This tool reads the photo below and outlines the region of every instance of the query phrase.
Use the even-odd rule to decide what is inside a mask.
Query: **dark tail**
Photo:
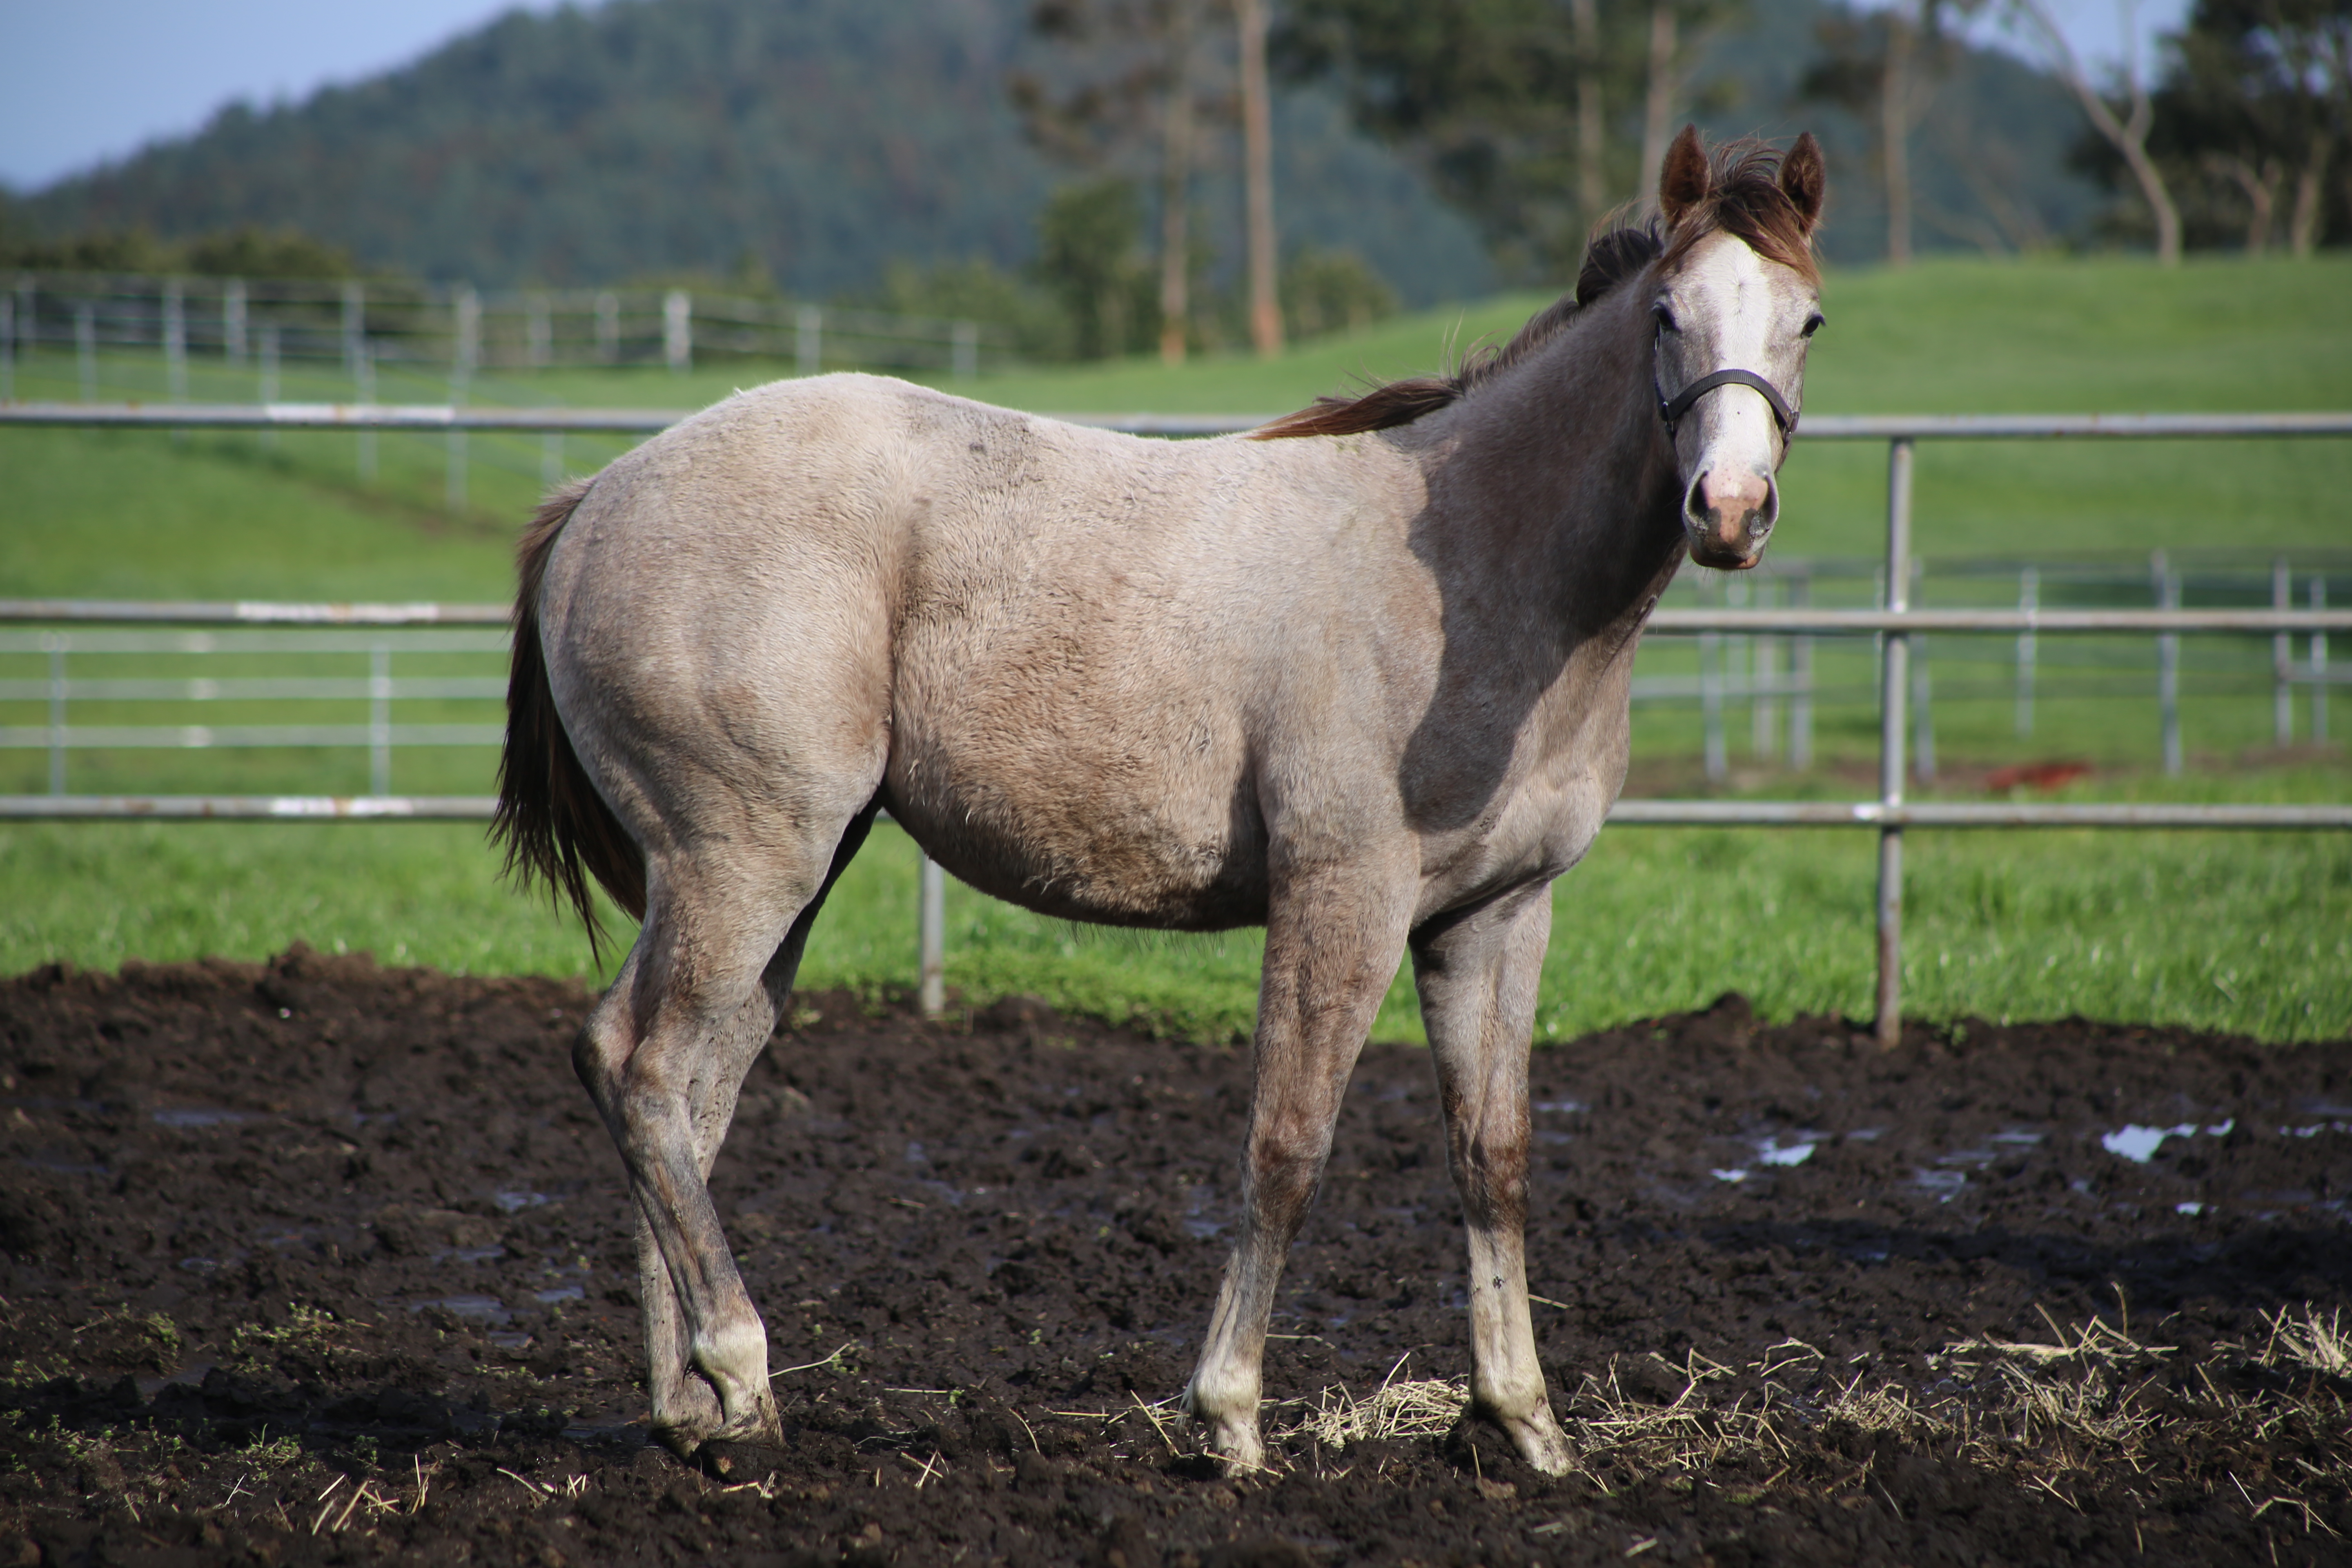
[[[504,848],[504,874],[525,888],[543,880],[559,901],[568,900],[587,928],[593,956],[601,963],[603,931],[587,882],[591,874],[631,917],[642,920],[646,901],[643,854],[595,789],[576,756],[552,701],[540,636],[537,608],[544,569],[558,536],[593,481],[582,479],[560,488],[542,502],[522,537],[518,552],[519,591],[514,613],[508,726],[499,773],[499,800],[490,834]]]

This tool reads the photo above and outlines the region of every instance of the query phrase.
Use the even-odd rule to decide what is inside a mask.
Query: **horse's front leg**
[[[1411,915],[1412,879],[1409,867],[1350,867],[1278,880],[1269,916],[1254,1053],[1254,1092],[1244,1161],[1241,1223],[1198,1365],[1184,1395],[1184,1407],[1208,1426],[1211,1448],[1234,1471],[1264,1464],[1257,1420],[1264,1348],[1276,1283],[1318,1184],[1331,1145],[1334,1124],[1351,1070],[1399,963]]]
[[[1546,882],[1417,931],[1411,945],[1446,1124],[1449,1165],[1464,1205],[1468,1238],[1474,1409],[1503,1426],[1528,1462],[1549,1474],[1563,1473],[1571,1451],[1551,1409],[1534,1341],[1526,1277],[1524,1247],[1528,1142],[1528,1065],[1541,963],[1549,936],[1551,903]]]

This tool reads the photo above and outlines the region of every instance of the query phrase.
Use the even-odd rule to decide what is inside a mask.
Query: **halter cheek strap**
[[[1705,395],[1724,385],[1744,385],[1759,393],[1769,405],[1784,441],[1794,432],[1799,416],[1777,388],[1764,377],[1749,370],[1727,367],[1696,378],[1669,401],[1661,395],[1659,413],[1671,437],[1675,432],[1680,419]]]

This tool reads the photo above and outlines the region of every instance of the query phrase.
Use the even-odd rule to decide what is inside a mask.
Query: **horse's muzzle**
[[[1742,570],[1758,564],[1778,514],[1777,484],[1768,473],[1707,470],[1698,475],[1686,490],[1682,512],[1693,560],[1702,565],[1723,570]]]

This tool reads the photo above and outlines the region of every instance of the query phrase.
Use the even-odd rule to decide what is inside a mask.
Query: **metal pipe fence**
[[[2022,569],[2017,607],[1922,608],[1913,606],[1912,495],[1916,445],[1921,439],[2235,438],[2352,436],[2352,412],[2268,415],[1813,416],[1799,431],[1805,439],[1885,440],[1889,452],[1885,556],[1874,565],[1875,607],[1716,605],[1655,610],[1649,631],[1708,638],[1790,637],[1801,682],[1750,665],[1748,696],[1811,704],[1813,637],[1874,638],[1880,724],[1878,798],[1870,801],[1620,800],[1608,819],[1626,826],[1861,826],[1878,833],[1876,1029],[1886,1045],[1899,1038],[1903,836],[1907,828],[2214,828],[2303,831],[2352,829],[2352,805],[1908,802],[1914,707],[1924,716],[1930,688],[1912,679],[1915,640],[1933,632],[2017,637],[2020,726],[2030,725],[2031,676],[2043,636],[2155,635],[2159,642],[2158,668],[2167,763],[2178,760],[2179,637],[2185,634],[2268,635],[2278,692],[2303,679],[2314,692],[2314,739],[2326,739],[2326,690],[2345,677],[2328,661],[2327,635],[2352,631],[2352,609],[2328,608],[2325,573],[2308,577],[2308,608],[2293,607],[2290,574],[2275,566],[2268,607],[2180,607],[2181,581],[2166,561],[2153,566],[2153,608],[2084,608],[2045,604],[2049,568]],[[505,410],[433,405],[278,405],[266,406],[0,405],[0,424],[142,427],[577,430],[615,434],[656,431],[685,416],[673,411]],[[74,796],[58,788],[46,795],[0,795],[0,816],[56,819],[483,819],[494,803],[474,796]],[[505,606],[137,603],[68,600],[0,601],[0,623],[341,626],[479,626],[504,622]],[[944,1005],[944,878],[927,859],[921,885],[920,995],[928,1011]],[[1076,422],[1149,436],[1193,437],[1245,431],[1262,421],[1252,416],[1076,416]],[[1725,686],[1720,643],[1703,644],[1697,693],[1705,709],[1719,714]],[[371,696],[402,689],[379,667],[369,676]],[[2308,638],[2308,669],[2293,668],[2291,637]],[[2292,719],[2284,694],[2276,698],[2282,731]],[[72,693],[69,682],[53,700],[53,718]]]
[[[482,370],[639,364],[688,370],[699,355],[790,361],[804,374],[826,368],[878,367],[938,370],[963,379],[1010,361],[1013,342],[1003,329],[982,322],[822,306],[715,289],[656,288],[479,289],[469,284],[391,279],[286,279],[27,271],[0,280],[0,399],[14,395],[7,383],[18,366],[43,353],[72,352],[85,382],[95,380],[100,351],[161,353],[173,396],[185,397],[191,354],[238,368],[296,361],[334,364],[360,381],[376,363],[435,367],[459,380]]]

